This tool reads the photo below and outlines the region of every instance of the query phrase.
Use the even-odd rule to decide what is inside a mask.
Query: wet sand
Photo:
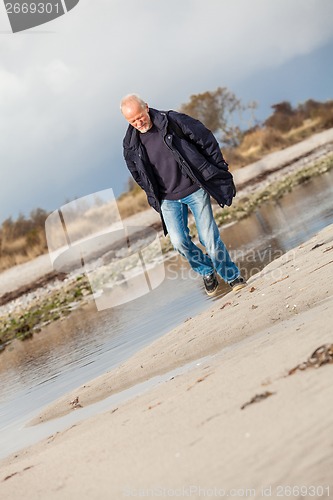
[[[212,303],[212,308],[187,321],[141,351],[117,368],[67,395],[44,410],[34,423],[45,421],[76,410],[68,403],[78,396],[80,405],[85,406],[147,379],[208,355],[212,357],[195,367],[102,414],[90,418],[2,461],[0,480],[1,497],[11,499],[102,499],[132,497],[190,496],[194,498],[218,496],[283,498],[287,497],[326,498],[333,493],[333,411],[333,366],[330,362],[318,368],[310,367],[288,375],[289,370],[306,361],[319,346],[333,343],[331,312],[333,308],[333,226],[329,226],[306,243],[277,259],[250,280],[247,288],[237,293],[231,293]]]

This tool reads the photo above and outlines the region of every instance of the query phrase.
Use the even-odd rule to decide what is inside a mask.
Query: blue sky
[[[333,2],[329,0],[171,0],[165,2],[158,0],[80,0],[79,4],[67,14],[49,23],[26,32],[11,34],[3,3],[0,7],[0,222],[10,216],[17,217],[20,212],[26,215],[37,206],[53,211],[69,200],[109,188],[119,195],[125,188],[129,175],[122,157],[122,138],[127,127],[118,109],[121,96],[130,92],[139,93],[153,108],[176,109],[193,94],[226,86],[245,102],[255,99],[258,103],[257,117],[262,120],[270,114],[270,105],[287,99],[294,105],[311,98],[323,101],[333,98]]]

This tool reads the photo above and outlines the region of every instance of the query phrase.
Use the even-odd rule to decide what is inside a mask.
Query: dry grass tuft
[[[117,201],[119,211],[122,218],[125,218],[149,208],[149,205],[145,193],[140,188],[140,191],[134,192],[131,191],[125,195],[121,196]]]

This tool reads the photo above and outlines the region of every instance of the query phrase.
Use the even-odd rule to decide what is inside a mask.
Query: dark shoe
[[[209,275],[203,277],[204,284],[206,293],[210,296],[214,295],[218,287],[218,283],[216,275],[216,273],[214,272]]]
[[[237,292],[238,291],[246,286],[247,286],[247,282],[240,276],[233,281],[229,283],[229,284],[233,290],[233,291]]]

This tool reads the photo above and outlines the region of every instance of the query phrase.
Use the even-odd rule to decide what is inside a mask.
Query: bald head
[[[130,94],[122,98],[120,105],[121,111],[126,120],[135,128],[140,132],[143,133],[147,132],[152,126],[152,123],[150,118],[148,105],[136,94]]]

